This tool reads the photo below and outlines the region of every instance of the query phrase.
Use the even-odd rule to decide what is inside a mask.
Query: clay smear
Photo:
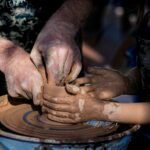
[[[118,108],[119,108],[117,104],[109,103],[110,104],[105,104],[104,107],[104,111],[103,112],[104,116],[108,116],[107,117],[110,121],[114,119],[112,118],[116,118],[116,112]]]
[[[82,112],[84,108],[85,102],[85,100],[83,99],[79,99],[79,103],[77,104],[79,104],[79,108],[80,112]]]

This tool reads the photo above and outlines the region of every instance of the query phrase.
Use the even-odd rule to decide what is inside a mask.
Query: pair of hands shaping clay
[[[65,123],[77,123],[82,122],[93,119],[97,119],[98,120],[99,118],[103,119],[103,114],[97,112],[103,112],[103,108],[104,106],[105,100],[109,100],[113,97],[123,94],[127,91],[127,80],[128,82],[127,77],[126,77],[119,72],[114,70],[101,68],[95,68],[89,68],[88,71],[91,75],[90,75],[86,77],[79,78],[74,81],[74,84],[68,84],[65,86],[57,86],[45,85],[44,88],[44,96],[43,94],[44,99],[42,103],[42,112],[47,113],[47,117],[51,120],[58,122]],[[101,116],[97,116],[97,114],[102,114]]]

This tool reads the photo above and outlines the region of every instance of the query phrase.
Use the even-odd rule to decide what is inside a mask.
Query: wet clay
[[[44,96],[55,97],[65,97],[72,96],[68,93],[67,93],[64,86],[53,86],[46,84],[44,86],[44,92],[43,90]]]
[[[8,100],[8,96],[6,95],[2,95],[4,96],[0,96],[0,119],[1,121],[1,117],[5,111],[12,107],[12,106]]]
[[[115,139],[117,139],[129,134],[129,133],[134,132],[140,127],[136,125],[128,130],[124,131],[120,133],[121,124],[113,123],[105,124],[105,126],[94,126],[88,123],[70,124],[63,124],[63,125],[50,120],[46,121],[45,121],[47,117],[43,114],[41,118],[38,118],[41,116],[38,110],[30,104],[28,104],[10,105],[8,102],[8,98],[5,94],[5,96],[1,97],[0,98],[4,100],[1,105],[4,109],[0,119],[2,125],[16,133],[24,135],[31,137],[40,138],[41,141],[45,139],[51,140],[54,141],[61,143],[89,143],[105,141]],[[120,132],[117,134],[118,130]],[[12,116],[13,113],[13,118]]]
[[[75,99],[77,98],[82,99],[86,99],[91,98],[90,95],[83,93],[85,94],[70,95],[72,94],[67,93],[67,91],[66,91],[64,86],[53,86],[46,84],[44,87],[44,95],[43,97],[47,99],[47,101],[52,98],[56,98],[56,99],[60,97],[62,98],[66,98],[72,100],[70,99]],[[41,116],[42,119],[40,120],[44,120],[43,121],[48,123],[48,120],[50,120],[49,118]],[[80,110],[82,110],[82,101],[79,106]],[[43,115],[45,116],[45,112]]]
[[[5,111],[1,117],[1,123],[7,128],[13,131],[14,132],[32,137],[34,137],[42,139],[48,139],[60,141],[62,143],[68,143],[66,142],[73,143],[82,143],[90,141],[94,141],[99,137],[110,134],[110,133],[114,132],[118,129],[119,125],[115,123],[111,123],[105,126],[98,126],[96,127],[89,124],[84,123],[72,124],[63,124],[56,122],[53,121],[47,118],[47,114],[43,114],[41,115],[37,109],[29,104],[20,104],[13,107],[11,107]],[[71,95],[66,92],[64,87],[54,87],[47,85],[44,87],[44,91],[45,95],[43,96],[55,97],[57,96],[73,98],[77,96]],[[83,95],[76,95],[79,97],[83,97]],[[4,98],[7,99],[7,97]],[[13,118],[12,116],[13,113]]]
[[[57,123],[50,120],[48,123],[43,123],[43,121],[40,121],[39,116],[40,116],[39,112],[34,110],[32,106],[28,104],[22,104],[9,109],[9,110],[4,113],[1,119],[2,124],[6,127],[17,133],[33,137],[41,138],[42,139],[46,139],[57,140],[63,142],[75,142],[80,143],[84,142],[93,141],[97,139],[98,137],[110,134],[110,133],[114,132],[118,129],[119,125],[115,123],[112,123],[107,126],[103,127],[102,126],[96,127],[83,123],[77,124],[67,125],[69,124],[64,125],[56,124]],[[13,113],[13,118],[12,116]]]

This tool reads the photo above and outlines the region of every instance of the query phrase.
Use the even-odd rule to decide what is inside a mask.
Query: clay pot
[[[76,95],[70,94],[66,91],[64,86],[53,86],[46,84],[44,87],[44,91],[43,94],[44,92],[44,97],[50,97],[48,98],[53,97],[69,97],[70,99],[79,98],[84,98],[85,99],[86,98],[87,99],[92,97],[86,93],[82,94],[78,94]]]
[[[44,95],[45,98],[45,96],[54,97],[65,97],[72,96],[68,93],[67,93],[64,86],[52,86],[47,84],[45,85],[44,86],[44,93],[43,91]]]

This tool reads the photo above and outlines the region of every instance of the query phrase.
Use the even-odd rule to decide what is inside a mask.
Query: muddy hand
[[[71,93],[74,94],[79,94],[90,93],[91,96],[97,98],[104,100],[108,100],[112,98],[113,97],[123,94],[125,94],[128,88],[128,81],[127,77],[122,74],[118,71],[110,69],[101,68],[95,67],[90,67],[92,68],[88,68],[88,72],[92,75],[86,77],[80,78],[79,78],[76,80],[74,85],[69,85],[71,84],[66,85],[66,90]]]
[[[59,83],[69,82],[73,80],[77,77],[80,72],[81,69],[80,52],[73,38],[62,34],[62,33],[58,31],[54,33],[55,30],[54,25],[47,25],[41,32],[38,37],[35,43],[31,53],[31,58],[37,67],[38,68],[42,68],[46,70],[47,77],[48,83],[61,84]]]
[[[7,40],[0,40],[1,43],[0,44],[1,46],[3,43],[3,53],[1,53],[0,57],[3,56],[0,63],[3,67],[0,68],[1,70],[5,75],[7,86],[8,92],[10,96],[17,98],[23,97],[27,99],[33,99],[34,103],[35,104],[39,104],[41,100],[41,95],[43,83],[40,73],[37,70],[30,59],[30,56],[24,50],[19,47],[15,45],[11,42]]]
[[[46,113],[48,113],[48,118],[55,121],[65,123],[77,123],[89,120],[94,119],[100,118],[100,116],[97,116],[98,112],[101,112],[103,109],[103,102],[101,102],[93,98],[87,98],[71,97],[73,98],[68,97],[62,98],[57,98],[56,97],[49,99],[45,99],[43,104],[42,111]]]

